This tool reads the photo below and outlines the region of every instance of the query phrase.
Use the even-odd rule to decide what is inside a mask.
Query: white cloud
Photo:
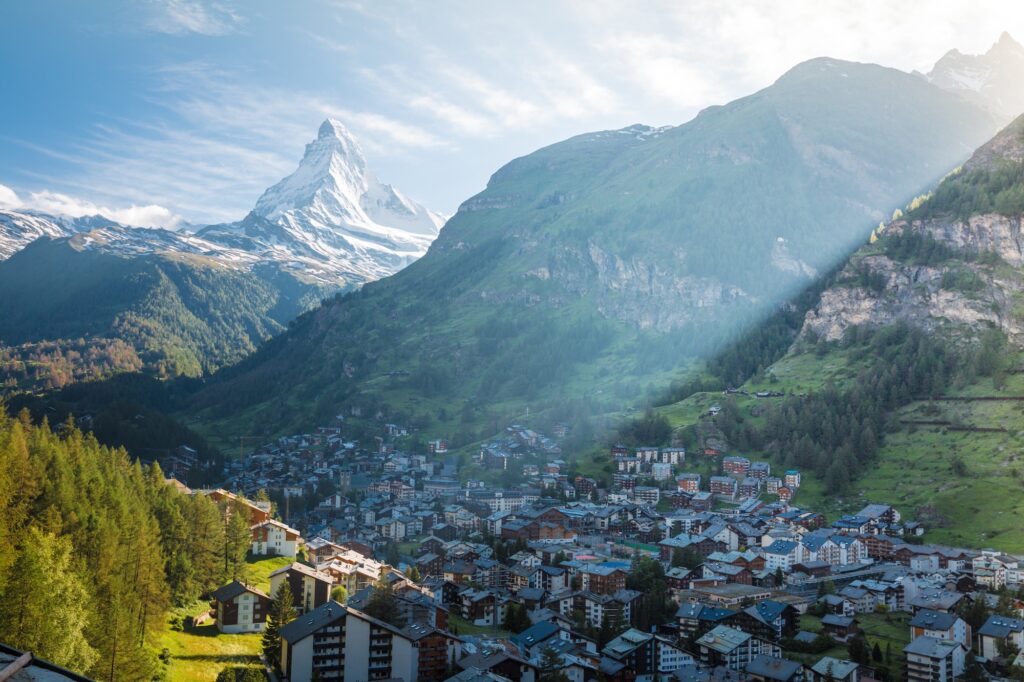
[[[97,202],[109,205],[133,204],[135,225],[142,219],[161,226],[172,224],[178,215],[159,213],[160,207],[170,206],[195,222],[227,222],[244,217],[263,190],[296,168],[305,144],[313,139],[322,120],[331,116],[340,119],[354,132],[368,152],[395,155],[407,150],[434,150],[451,146],[446,140],[418,126],[388,116],[347,107],[342,102],[319,94],[244,84],[200,61],[166,68],[158,74],[162,84],[150,97],[167,115],[150,120],[116,119],[94,127],[93,134],[77,141],[71,148],[54,149],[22,140],[24,146],[76,168],[75,172],[60,177],[36,176],[37,181],[73,195],[94,197]]]
[[[10,188],[0,184],[0,208],[33,210],[45,213],[73,217],[100,215],[116,222],[131,226],[153,228],[175,228],[183,222],[182,218],[163,206],[155,205],[133,205],[123,208],[111,208],[64,194],[47,190],[30,193],[24,201]]]
[[[15,209],[21,206],[20,200],[17,194],[10,188],[4,185],[0,184],[0,208],[4,208]]]
[[[207,3],[197,0],[158,0],[155,14],[149,22],[150,28],[160,32],[175,35],[180,35],[192,33],[210,36],[218,36],[227,34],[236,30],[242,22],[241,16],[227,4],[215,2]]]

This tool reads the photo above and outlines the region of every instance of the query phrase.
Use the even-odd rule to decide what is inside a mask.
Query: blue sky
[[[275,2],[215,0],[65,1],[5,0],[0,8],[0,203],[16,194],[21,205],[71,213],[101,212],[134,224],[175,225],[180,219],[201,223],[242,218],[265,187],[292,171],[323,118],[337,116],[357,134],[377,175],[431,208],[448,213],[484,186],[490,174],[508,160],[575,134],[639,123],[662,125],[684,123],[705,106],[722,103],[766,86],[796,62],[823,55],[925,71],[949,48],[981,53],[1005,30],[1024,40],[1024,4],[990,0],[954,1],[738,0],[535,2],[365,2],[334,0]]]

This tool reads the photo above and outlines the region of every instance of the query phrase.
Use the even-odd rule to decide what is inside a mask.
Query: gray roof
[[[832,675],[834,679],[845,679],[859,667],[857,663],[847,660],[841,660],[826,656],[819,660],[812,668],[814,672],[820,675],[826,675],[830,666]]]
[[[213,598],[220,602],[226,602],[231,600],[242,594],[249,592],[265,598],[270,598],[267,594],[257,589],[237,581],[232,582],[219,588],[212,593]]]
[[[926,609],[921,609],[909,623],[910,627],[919,627],[931,630],[947,631],[952,628],[958,618],[956,614],[945,612]]]
[[[280,630],[281,637],[291,645],[309,636],[320,629],[347,615],[347,608],[334,600],[330,600],[312,611],[299,617],[283,626]]]
[[[950,656],[954,650],[962,645],[958,642],[940,639],[928,636],[922,636],[914,640],[903,649],[905,653],[928,657],[934,659],[941,659]]]
[[[978,635],[987,636],[1003,639],[1015,632],[1021,632],[1024,628],[1024,621],[1017,619],[998,615],[994,615],[989,617],[983,626],[978,631]]]
[[[784,682],[791,679],[799,673],[802,667],[800,663],[772,656],[758,655],[746,666],[746,672],[751,675]]]

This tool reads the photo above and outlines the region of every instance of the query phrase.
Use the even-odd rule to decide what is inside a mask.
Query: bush
[[[250,666],[230,666],[221,670],[216,679],[216,682],[266,682],[268,678],[264,670],[261,668]]]

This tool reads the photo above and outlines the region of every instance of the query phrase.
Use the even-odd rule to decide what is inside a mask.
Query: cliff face
[[[960,171],[947,177],[932,194],[912,210],[907,219],[894,220],[880,232],[878,240],[856,252],[837,277],[836,284],[824,292],[818,306],[807,314],[801,336],[838,340],[853,325],[883,326],[901,320],[957,338],[974,336],[986,328],[1000,329],[1017,345],[1024,346],[1024,236],[1022,232],[1024,196],[1024,116],[1020,117],[974,153]]]
[[[813,335],[830,340],[839,340],[849,327],[856,325],[881,326],[903,320],[933,331],[959,336],[972,336],[987,328],[999,328],[1016,344],[1024,346],[1024,245],[1021,233],[1021,217],[988,214],[971,217],[968,221],[936,220],[895,221],[887,227],[880,243],[861,250],[839,274],[836,286],[825,291],[818,306],[808,313],[801,336]],[[954,256],[937,265],[924,265],[897,260],[885,253],[884,241],[906,233],[929,238],[951,250]]]

